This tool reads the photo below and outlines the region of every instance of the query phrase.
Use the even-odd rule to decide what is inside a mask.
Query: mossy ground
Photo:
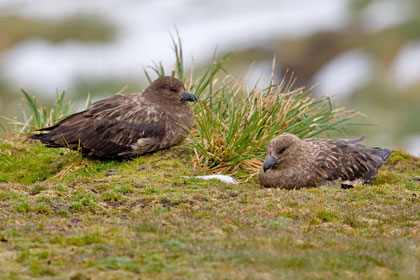
[[[190,154],[180,147],[126,161],[100,161],[81,158],[76,152],[44,148],[41,144],[2,139],[0,145],[0,195],[0,279],[29,279],[33,278],[56,279],[419,279],[420,272],[420,182],[409,180],[420,175],[420,160],[396,150],[372,184],[345,190],[338,187],[325,187],[292,191],[260,188],[254,177],[250,182],[234,185],[188,178],[184,176],[203,175],[203,171],[191,169]],[[140,164],[149,165],[149,169],[137,170]]]

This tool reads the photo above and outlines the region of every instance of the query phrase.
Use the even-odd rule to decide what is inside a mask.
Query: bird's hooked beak
[[[180,94],[180,96],[181,100],[184,101],[198,101],[198,98],[193,94],[189,92],[186,91]]]
[[[265,161],[263,165],[263,171],[266,172],[266,170],[270,169],[272,167],[277,163],[278,159],[272,156],[269,156]]]

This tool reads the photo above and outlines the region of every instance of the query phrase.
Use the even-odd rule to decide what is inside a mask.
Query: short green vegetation
[[[204,170],[191,168],[192,153],[181,146],[131,160],[117,161],[100,161],[81,158],[78,153],[61,149],[48,149],[37,143],[8,138],[0,141],[0,199],[0,279],[7,279],[216,279],[416,279],[420,277],[420,182],[412,179],[420,175],[420,159],[396,150],[372,184],[345,190],[338,187],[325,187],[292,191],[260,188],[255,177],[246,182],[246,176],[237,178],[241,184],[231,185],[214,180],[206,181],[189,177],[204,174]],[[138,169],[138,165],[146,165],[150,168]]]
[[[14,142],[4,140],[0,142],[0,158],[1,162],[0,167],[0,182],[18,182],[24,184],[30,184],[44,180],[55,174],[68,164],[78,160],[79,156],[76,152],[69,155],[67,151],[61,150],[52,150],[40,145],[29,145],[29,146],[22,142]],[[42,186],[35,186],[31,192],[38,193],[42,190]],[[69,157],[63,157],[64,154],[68,154]]]
[[[56,102],[50,108],[39,106],[35,98],[23,91],[29,109],[23,120],[7,119],[15,132],[0,140],[0,279],[313,279],[420,279],[420,189],[420,159],[396,150],[372,183],[346,190],[338,186],[299,190],[265,189],[259,186],[255,171],[260,168],[266,144],[274,136],[286,131],[303,137],[311,137],[330,131],[342,131],[348,120],[353,118],[358,112],[332,108],[329,98],[313,98],[303,89],[293,89],[294,78],[284,78],[279,85],[272,84],[266,89],[248,88],[225,71],[222,61],[215,61],[198,76],[184,73],[182,49],[180,42],[174,44],[176,64],[172,74],[185,82],[188,88],[201,98],[195,106],[196,126],[184,145],[129,160],[104,161],[82,158],[78,152],[64,149],[49,149],[24,137],[26,132],[52,124],[70,112],[71,104],[64,100],[64,93],[58,94]],[[239,181],[239,185],[229,185],[216,180],[205,181],[193,177],[210,172],[229,172]],[[157,63],[152,69],[159,75],[165,75],[163,66]]]

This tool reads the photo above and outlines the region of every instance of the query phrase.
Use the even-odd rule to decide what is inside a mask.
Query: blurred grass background
[[[217,31],[213,21],[202,24],[207,27],[191,41],[189,28],[195,21],[198,25],[206,20],[200,13],[206,15],[205,11],[213,9],[203,2],[194,7],[198,13],[189,17],[193,20],[184,25],[181,17],[174,16],[191,3],[182,0],[175,9],[165,9],[165,1],[156,1],[162,4],[154,9],[171,18],[172,22],[154,22],[148,17],[150,26],[138,24],[133,20],[126,21],[139,31],[138,37],[128,33],[121,24],[104,15],[104,10],[98,1],[97,13],[91,6],[88,14],[81,9],[65,16],[47,17],[37,11],[47,7],[48,1],[44,1],[31,12],[20,12],[21,8],[13,5],[12,1],[4,1],[0,8],[0,115],[22,116],[24,98],[20,91],[20,86],[35,95],[41,104],[51,104],[57,93],[45,85],[45,90],[26,84],[26,79],[16,83],[16,77],[25,77],[25,71],[16,72],[10,65],[11,57],[19,56],[19,50],[46,45],[48,50],[74,47],[81,52],[79,46],[88,46],[99,51],[114,47],[123,38],[134,36],[131,42],[138,42],[144,49],[133,50],[133,54],[140,53],[151,59],[145,61],[132,55],[132,59],[138,64],[139,73],[115,74],[123,65],[117,58],[130,57],[130,53],[114,52],[104,52],[103,64],[99,63],[95,69],[113,68],[117,70],[96,74],[80,68],[80,74],[55,85],[60,93],[66,86],[68,98],[76,101],[77,109],[82,108],[89,92],[94,100],[116,93],[127,84],[126,92],[138,92],[148,84],[141,72],[142,64],[150,64],[151,60],[161,60],[161,57],[151,57],[153,48],[165,49],[171,57],[169,32],[176,24],[187,47],[195,56],[197,72],[206,68],[212,53],[202,55],[199,47],[204,44],[213,50],[219,45],[218,56],[222,57],[229,51],[230,57],[225,66],[229,71],[240,76],[248,72],[250,85],[259,79],[262,84],[270,73],[273,55],[277,57],[276,75],[279,82],[286,69],[293,71],[298,78],[296,86],[315,87],[314,94],[333,96],[333,103],[337,106],[344,106],[349,109],[358,109],[366,115],[355,121],[365,124],[354,126],[348,130],[349,137],[363,134],[367,136],[367,144],[405,149],[414,154],[420,154],[420,70],[413,65],[417,61],[420,66],[420,0],[350,0],[342,2],[346,17],[341,26],[333,22],[328,26],[294,34],[276,33],[276,29],[266,25],[267,34],[263,40],[253,40],[252,32],[243,40],[225,42],[223,36],[207,43],[207,35]],[[247,16],[240,7],[229,8],[228,4],[221,13],[228,14],[220,19],[222,25],[232,25],[231,17],[247,22]],[[55,60],[36,64],[31,60],[21,62],[20,69],[41,67]],[[141,9],[152,9],[141,0],[131,10],[138,9],[138,17],[147,17]],[[121,11],[114,7],[116,19],[124,17],[123,11],[130,8],[130,2],[122,2]],[[157,35],[168,38],[159,45],[147,46]],[[278,21],[293,21],[306,16],[302,14],[293,14],[286,20],[279,16]],[[75,62],[90,57],[73,51]],[[261,8],[261,15],[274,9],[268,5]],[[157,27],[152,25],[158,25],[159,34],[145,32]],[[341,80],[356,75],[351,84]],[[351,62],[363,60],[357,67],[352,67]],[[328,5],[329,1],[320,1],[319,6]],[[287,11],[287,1],[281,3]],[[57,65],[58,74],[60,69],[67,66]],[[246,32],[242,29],[241,36],[246,37]],[[253,68],[249,70],[250,63],[255,63]],[[49,81],[54,85],[54,76]]]

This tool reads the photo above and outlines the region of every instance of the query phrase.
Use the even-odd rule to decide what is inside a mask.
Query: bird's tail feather
[[[386,162],[392,153],[392,151],[388,149],[378,149],[378,152],[377,153],[381,158],[384,164],[385,161]]]
[[[52,140],[53,134],[48,133],[45,133],[41,134],[35,134],[27,137],[30,139],[39,140],[48,147],[61,147],[63,146],[57,143]]]
[[[361,142],[365,140],[365,136],[360,136],[358,137],[357,137],[350,139],[345,140],[349,143],[356,143]]]

